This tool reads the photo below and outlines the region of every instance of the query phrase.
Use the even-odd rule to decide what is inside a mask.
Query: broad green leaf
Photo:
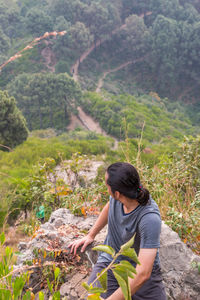
[[[125,300],[132,300],[129,297],[127,282],[118,274],[118,271],[113,270],[113,273],[118,283],[122,290],[123,294],[125,298]]]
[[[98,294],[94,294],[90,295],[86,298],[89,300],[101,300],[100,297],[100,295]]]
[[[56,291],[53,296],[53,299],[51,300],[60,300],[60,291]]]
[[[122,271],[119,267],[118,269],[118,264],[117,267],[116,267],[112,270],[115,270],[119,276],[120,275],[127,283],[128,279],[128,276],[126,270],[123,269]]]
[[[135,235],[134,233],[134,236],[126,243],[121,246],[121,250],[123,251],[128,249],[132,247],[134,243]]]
[[[113,258],[115,254],[115,250],[111,247],[107,245],[99,245],[91,249],[93,250],[105,252],[108,254],[110,254]]]
[[[104,269],[100,272],[102,273],[98,273],[97,276],[101,275],[100,276],[99,279],[98,279],[101,284],[101,285],[106,291],[107,287],[107,272],[104,272],[103,274]]]
[[[127,269],[127,273],[128,277],[129,277],[133,279],[135,277],[133,273],[132,271],[131,273],[131,271]]]
[[[129,249],[122,251],[122,253],[121,254],[125,256],[127,256],[132,259],[132,260],[138,264],[140,264],[139,259],[138,261],[137,255],[134,249],[133,248],[129,248]]]
[[[120,265],[122,265],[126,267],[127,269],[136,274],[137,274],[135,267],[128,261],[122,260],[121,262],[120,260]]]
[[[60,273],[60,268],[56,267],[54,273],[55,281],[56,281]]]
[[[124,266],[120,265],[119,264],[116,268],[115,266],[115,270],[117,270],[127,274],[128,277],[134,278],[133,272],[132,272]]]
[[[44,293],[40,291],[39,294],[39,300],[44,300]]]
[[[85,282],[82,282],[82,286],[88,291],[90,290],[90,286]]]
[[[1,245],[3,245],[5,241],[5,233],[3,231],[0,236],[0,241]]]

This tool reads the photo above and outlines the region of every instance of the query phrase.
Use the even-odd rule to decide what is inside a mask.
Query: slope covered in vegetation
[[[184,135],[196,134],[199,131],[197,126],[192,126],[191,120],[185,116],[187,115],[177,110],[170,112],[170,101],[167,99],[160,99],[156,94],[146,95],[138,97],[127,95],[112,96],[111,94],[100,95],[96,93],[88,92],[84,94],[82,101],[82,105],[85,111],[92,115],[97,120],[98,120],[103,129],[108,133],[120,139],[124,139],[127,135],[131,138],[139,138],[144,124],[143,138],[151,143],[165,142],[170,139],[182,139]]]
[[[162,96],[174,98],[178,96],[188,101],[199,102],[199,47],[199,26],[200,22],[199,7],[195,1],[173,0],[129,1],[121,0],[108,2],[104,0],[98,1],[64,0],[53,1],[49,0],[43,1],[9,1],[0,0],[0,24],[1,36],[0,63],[13,54],[30,40],[43,34],[47,31],[60,30],[67,30],[67,35],[49,40],[48,47],[56,54],[56,72],[70,72],[70,68],[83,52],[98,41],[106,39],[105,47],[96,52],[92,65],[85,67],[83,76],[87,79],[88,69],[100,74],[102,66],[102,59],[107,59],[107,63],[115,65],[131,59],[134,60],[140,57],[145,57],[144,61],[139,63],[138,67],[128,70],[133,79],[136,74],[139,78],[134,81],[145,89],[154,90]],[[40,43],[38,47],[31,50],[26,55],[5,68],[0,80],[0,86],[4,88],[11,78],[23,72],[33,73],[46,69],[41,53],[42,49],[48,45]]]

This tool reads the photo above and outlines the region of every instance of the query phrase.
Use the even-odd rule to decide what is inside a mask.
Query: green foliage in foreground
[[[128,95],[111,96],[111,95],[102,96],[96,93],[90,92],[86,92],[83,98],[82,103],[84,110],[92,115],[99,122],[101,126],[107,133],[119,138],[124,139],[126,134],[131,138],[136,138],[140,137],[141,132],[144,122],[145,124],[143,138],[151,142],[158,142],[164,139],[172,139],[170,138],[181,139],[185,135],[192,134],[195,130],[188,119],[182,120],[178,119],[176,114],[169,112],[165,106],[161,107],[157,105],[145,105],[139,100],[132,96]]]
[[[94,155],[103,154],[111,152],[112,139],[108,139],[101,136],[96,135],[92,135],[89,133],[78,131],[76,136],[76,132],[68,134],[63,134],[59,136],[46,139],[42,139],[37,137],[30,137],[23,144],[16,147],[15,151],[9,153],[5,153],[0,150],[0,170],[1,182],[13,183],[17,183],[17,180],[24,177],[28,175],[32,172],[32,166],[43,160],[48,157],[49,157],[55,160],[57,165],[60,161],[61,155],[63,159],[70,159],[73,153],[80,152],[78,153],[89,155]],[[79,139],[82,133],[85,139]]]
[[[20,276],[15,277],[14,275],[13,277],[13,268],[12,264],[13,254],[13,249],[7,246],[4,250],[3,247],[5,240],[5,236],[3,232],[0,236],[0,250],[1,254],[0,269],[0,299],[5,300],[17,299],[21,299],[26,300],[31,299],[31,292],[29,291],[22,297],[24,298],[21,297],[23,289],[25,284],[28,280],[28,273],[25,273]]]
[[[0,91],[0,150],[8,150],[8,148],[13,148],[21,143],[26,140],[28,135],[28,131],[26,125],[25,120],[16,105],[15,99],[13,97],[9,97],[6,91]]]
[[[18,300],[30,300],[36,298],[31,289],[33,287],[29,287],[29,279],[37,261],[38,261],[40,267],[43,271],[48,265],[53,268],[53,279],[52,276],[52,272],[47,272],[45,279],[47,283],[48,288],[53,300],[61,300],[60,295],[59,288],[61,281],[62,272],[63,270],[55,266],[54,262],[44,262],[47,254],[45,249],[40,249],[40,251],[43,255],[43,266],[38,259],[38,251],[34,251],[35,258],[33,261],[29,261],[28,265],[24,265],[17,270],[23,274],[13,276],[13,269],[12,260],[14,256],[13,249],[9,247],[4,248],[5,238],[4,231],[0,235],[0,251],[2,258],[0,265],[0,299],[5,300],[9,300],[13,299]],[[111,255],[113,259],[107,268],[102,271],[94,282],[89,285],[85,282],[82,284],[86,291],[93,294],[87,298],[99,300],[100,293],[105,292],[107,288],[107,271],[111,268],[124,295],[125,300],[131,300],[131,294],[129,278],[134,278],[134,274],[136,274],[136,268],[129,262],[123,259],[119,264],[115,264],[115,262],[120,255],[126,256],[127,257],[137,264],[140,264],[135,251],[132,247],[135,236],[133,236],[128,242],[122,245],[118,253],[111,247],[106,245],[100,245],[93,248],[93,250],[106,252]],[[97,288],[92,286],[97,280],[101,281],[102,288]],[[44,299],[44,293],[40,291],[39,294],[39,299]],[[54,252],[50,260],[54,259]],[[26,285],[26,291],[24,290]]]
[[[35,137],[31,137],[25,142],[19,146],[12,152],[6,152],[0,151],[0,185],[1,189],[0,202],[0,215],[3,220],[10,206],[15,209],[14,213],[15,215],[20,212],[20,210],[32,209],[32,203],[37,199],[37,204],[41,199],[40,195],[44,196],[44,192],[46,187],[46,178],[41,177],[46,174],[45,170],[41,171],[39,166],[45,165],[48,157],[50,161],[54,161],[55,166],[61,162],[61,160],[70,159],[74,153],[78,153],[89,156],[94,155],[100,155],[108,153],[112,154],[111,145],[112,147],[112,139],[108,139],[101,136],[78,130],[68,134],[63,134],[57,137],[52,137],[47,139]],[[84,139],[80,139],[82,134]],[[44,130],[42,134],[46,134]],[[48,190],[50,189],[48,185]]]
[[[129,278],[134,278],[134,274],[136,274],[136,270],[134,266],[130,262],[126,260],[122,260],[119,264],[115,264],[115,262],[120,255],[126,256],[127,257],[137,264],[140,264],[135,251],[132,247],[134,243],[135,235],[131,239],[121,246],[119,251],[117,254],[113,248],[107,245],[100,245],[93,248],[93,250],[105,252],[112,256],[112,260],[108,267],[102,270],[100,274],[98,274],[97,278],[89,285],[85,282],[82,283],[83,286],[91,296],[88,297],[88,299],[95,300],[100,300],[100,294],[106,292],[107,288],[107,271],[111,269],[118,283],[122,290],[125,300],[132,300]],[[94,283],[99,280],[103,288],[93,287]]]

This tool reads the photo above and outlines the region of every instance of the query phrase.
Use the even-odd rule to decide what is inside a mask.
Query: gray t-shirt
[[[115,200],[114,198],[110,197],[109,209],[108,222],[108,233],[106,238],[104,244],[108,245],[115,249],[116,253],[120,250],[120,246],[127,242],[132,236],[136,233],[134,245],[133,246],[138,254],[140,248],[160,248],[160,242],[161,222],[160,213],[157,205],[155,201],[151,198],[146,206],[138,205],[134,210],[127,214],[124,213],[123,204],[119,201]],[[108,254],[104,252],[100,252],[98,259],[98,262],[108,262],[112,261],[112,257]],[[158,250],[156,256],[154,263],[154,267],[160,265]],[[120,256],[118,261],[125,258]],[[133,261],[129,260],[134,264]]]

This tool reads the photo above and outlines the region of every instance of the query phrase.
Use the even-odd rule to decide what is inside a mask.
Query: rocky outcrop
[[[60,179],[61,179],[68,185],[72,188],[83,186],[87,186],[89,183],[91,186],[92,180],[94,180],[97,176],[98,172],[98,168],[103,165],[103,161],[97,161],[90,159],[83,159],[85,160],[79,162],[82,164],[82,169],[77,171],[78,173],[73,172],[69,165],[73,162],[71,161],[65,161],[64,164],[66,166],[59,166],[61,165],[56,166],[55,171],[56,176]],[[53,176],[50,176],[50,180],[53,182],[54,181]]]
[[[197,268],[194,268],[192,262],[200,262],[200,257],[194,254],[180,239],[177,233],[173,231],[163,222],[162,225],[161,239],[160,258],[163,277],[169,299],[184,300],[189,300],[191,299],[196,300],[200,300],[200,275],[198,272]]]
[[[192,267],[192,262],[196,261],[196,262],[200,261],[200,258],[196,255],[183,243],[181,241],[177,234],[171,230],[168,226],[163,223],[162,226],[161,240],[160,257],[164,283],[167,291],[168,299],[173,300],[198,300],[200,293],[200,277],[198,273],[198,270]],[[68,258],[68,262],[72,258],[68,246],[71,240],[84,236],[85,232],[91,228],[95,221],[96,217],[90,217],[86,218],[73,216],[67,209],[59,209],[53,212],[48,222],[42,225],[35,238],[28,243],[20,243],[19,247],[21,254],[18,258],[18,264],[22,265],[26,261],[34,258],[33,249],[45,249],[46,251],[50,251],[58,249],[62,249]],[[75,273],[71,273],[66,278],[60,289],[61,296],[64,298],[66,295],[68,300],[72,300],[79,299],[82,292],[81,281],[87,281],[89,267],[94,264],[97,258],[97,254],[90,249],[95,245],[90,245],[83,254],[79,252],[80,260]],[[98,244],[103,242],[106,234],[106,227],[96,238],[96,243]],[[86,263],[85,270],[83,266],[85,261]],[[37,277],[33,279],[33,285]]]

